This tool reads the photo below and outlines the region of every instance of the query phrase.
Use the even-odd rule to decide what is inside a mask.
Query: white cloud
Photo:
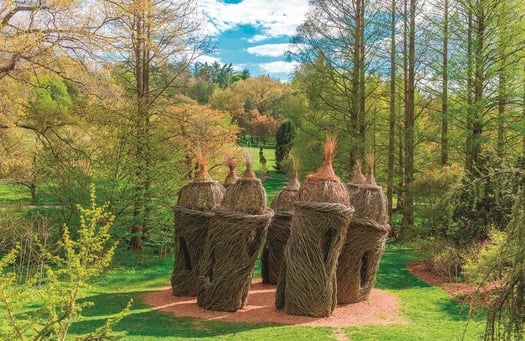
[[[274,57],[284,56],[284,54],[290,49],[290,45],[286,43],[282,43],[280,44],[268,44],[260,45],[248,48],[247,51],[248,53],[259,56]]]
[[[256,34],[251,38],[247,40],[248,42],[253,43],[259,42],[265,40],[269,38],[269,36],[260,34]]]
[[[264,63],[257,65],[266,72],[271,73],[291,73],[295,71],[295,70],[299,65],[299,63],[295,62],[293,62],[275,61],[277,62]]]
[[[220,58],[215,57],[207,55],[203,55],[198,57],[195,59],[195,62],[205,63],[212,64],[215,62],[222,64],[222,62]]]
[[[297,26],[303,22],[305,14],[308,8],[308,0],[245,0],[236,4],[229,4],[213,0],[198,0],[199,5],[209,19],[211,26],[208,32],[217,34],[241,25],[252,25],[262,32],[250,39],[260,42],[263,37],[276,37],[286,35],[293,35]]]

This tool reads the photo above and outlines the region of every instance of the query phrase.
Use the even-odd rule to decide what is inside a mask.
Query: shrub
[[[60,249],[56,257],[43,248],[39,251],[50,261],[43,264],[44,284],[38,285],[39,279],[36,274],[19,284],[17,274],[12,265],[16,264],[21,250],[20,244],[0,259],[0,312],[5,313],[6,317],[0,318],[0,339],[7,340],[36,340],[49,339],[65,340],[72,322],[81,319],[82,308],[90,303],[78,304],[77,300],[89,287],[89,282],[99,277],[109,267],[116,245],[110,239],[109,231],[114,219],[113,215],[107,211],[107,206],[97,207],[95,203],[95,194],[92,186],[91,197],[91,206],[87,208],[77,206],[80,213],[80,222],[78,241],[71,237],[68,227],[64,226],[62,237],[59,243]],[[101,339],[107,336],[113,324],[125,315],[125,309],[120,315],[108,321],[105,326],[88,335],[84,339]]]
[[[444,196],[437,207],[442,212],[440,217],[436,217],[433,227],[437,233],[458,246],[468,246],[475,242],[487,240],[490,229],[494,227],[502,231],[510,220],[512,208],[519,192],[519,188],[523,185],[525,178],[523,171],[511,167],[495,155],[489,154],[479,163],[479,167],[464,175],[459,186],[455,187]]]

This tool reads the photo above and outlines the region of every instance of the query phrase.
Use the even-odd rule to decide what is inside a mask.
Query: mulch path
[[[181,317],[192,317],[201,319],[251,323],[275,323],[314,326],[341,327],[375,324],[380,325],[405,323],[399,309],[399,302],[396,297],[381,290],[373,289],[367,301],[346,305],[341,305],[337,307],[332,316],[324,318],[319,318],[287,315],[281,310],[276,309],[274,303],[276,286],[262,283],[260,279],[255,279],[252,283],[246,306],[234,313],[210,311],[198,306],[194,297],[177,297],[172,295],[171,287],[164,288],[159,291],[149,293],[143,296],[143,301],[155,309],[171,313]]]
[[[276,287],[273,285],[263,284],[260,279],[254,279],[252,283],[246,306],[234,313],[212,311],[204,309],[198,306],[195,297],[177,297],[172,295],[171,287],[165,287],[160,290],[143,295],[142,300],[157,310],[168,312],[180,317],[191,317],[201,319],[248,323],[274,323],[313,326],[322,326],[338,328],[350,326],[373,325],[401,324],[406,322],[399,310],[399,302],[397,297],[379,289],[373,289],[367,301],[346,305],[341,305],[337,307],[332,316],[324,318],[319,318],[287,315],[281,310],[276,309],[274,304]],[[464,283],[450,283],[445,276],[441,276],[428,271],[422,262],[414,262],[407,265],[408,270],[415,276],[427,283],[441,288],[449,294],[451,298],[469,304],[473,295],[476,291],[477,287]]]

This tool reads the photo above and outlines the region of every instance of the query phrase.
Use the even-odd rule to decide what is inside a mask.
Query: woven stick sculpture
[[[256,259],[260,248],[264,242],[269,224],[274,211],[266,207],[266,195],[260,180],[256,178],[248,161],[246,171],[243,176],[227,189],[222,207],[216,210],[211,222],[205,248],[201,262],[200,277],[200,289],[197,299],[198,305],[206,309],[212,310],[233,312],[243,307],[246,302]]]
[[[349,197],[346,188],[335,174],[331,164],[335,149],[336,141],[329,138],[325,144],[325,163],[317,172],[309,176],[301,186],[299,192],[299,200],[295,204],[295,210],[292,220],[291,232],[285,250],[285,262],[278,281],[276,296],[276,308],[284,309],[287,314],[304,316],[323,317],[330,316],[337,305],[337,286],[336,273],[337,261],[345,239],[347,228],[353,213],[353,208],[348,205]]]
[[[272,284],[276,284],[284,261],[284,249],[288,240],[290,232],[292,219],[294,208],[294,202],[298,199],[298,195],[300,184],[297,178],[297,172],[295,168],[291,172],[292,175],[287,186],[277,193],[271,203],[271,207],[274,211],[274,216],[269,227],[266,241],[261,258],[262,272],[263,283]]]
[[[386,204],[386,197],[382,191],[381,187],[376,184],[373,172],[373,159],[370,158],[368,166],[369,170],[367,180],[363,183],[363,176],[357,165],[357,172],[348,186],[351,195],[350,200],[356,211],[350,224],[344,246],[340,256],[337,272],[338,284],[338,304],[344,304],[355,303],[368,299],[371,291],[374,286],[380,260],[383,253],[390,229]]]
[[[197,150],[197,161],[199,165],[199,169],[193,181],[182,188],[179,194],[177,206],[173,207],[175,222],[174,236],[175,246],[175,261],[171,281],[173,294],[177,296],[197,296],[199,287],[198,272],[210,221],[213,215],[213,210],[220,205],[224,195],[225,188],[216,181],[212,180],[206,169],[206,156],[203,151]]]

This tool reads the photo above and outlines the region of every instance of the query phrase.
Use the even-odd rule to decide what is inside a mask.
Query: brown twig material
[[[232,157],[228,157],[225,162],[226,166],[229,168],[229,172],[226,178],[225,179],[223,184],[225,188],[229,187],[229,186],[234,184],[238,178],[237,174],[235,173],[235,169],[237,165],[237,161]]]
[[[370,293],[374,286],[377,272],[379,268],[379,264],[387,240],[390,227],[388,224],[379,224],[373,221],[360,219],[354,217],[350,223],[344,245],[339,257],[337,271],[337,298],[338,304],[346,304],[359,302],[368,299]]]
[[[274,211],[268,208],[262,215],[251,215],[220,209],[216,211],[211,223],[203,256],[201,260],[200,275],[199,279],[200,289],[197,299],[198,306],[211,310],[233,312],[245,306],[255,264],[259,249],[264,241],[270,221]]]
[[[175,259],[171,281],[173,294],[177,296],[195,296],[198,292],[198,277],[199,265],[211,217],[213,216],[213,210],[221,204],[225,190],[223,186],[216,181],[212,180],[206,169],[205,154],[200,151],[196,154],[199,165],[198,174],[193,181],[182,188],[179,194],[177,205],[173,207],[175,222],[174,234],[175,248]]]
[[[324,317],[331,315],[337,304],[337,289],[336,272],[337,260],[344,242],[347,227],[353,213],[353,208],[337,203],[296,202],[292,225],[291,233],[285,249],[285,262],[278,281],[276,296],[276,308],[284,309],[287,314],[303,316]]]
[[[335,154],[336,139],[332,137],[328,137],[324,145],[324,164],[314,173],[308,176],[302,184],[299,191],[299,200],[302,201],[339,203],[349,205],[349,195],[346,186],[342,183],[335,173],[332,166],[332,160]]]
[[[354,177],[358,183],[352,182],[348,184],[351,204],[356,208],[353,218],[349,225],[347,236],[339,258],[337,273],[338,283],[338,304],[356,303],[367,299],[374,285],[380,261],[390,230],[385,196],[380,187],[376,185],[373,176],[369,174],[372,184],[362,182],[362,174]],[[373,169],[373,165],[369,163],[369,169]]]
[[[288,184],[282,190],[277,193],[272,201],[270,206],[274,210],[275,214],[269,227],[267,239],[261,257],[261,270],[263,283],[272,284],[277,284],[278,279],[284,259],[284,251],[290,232],[291,224],[294,208],[294,203],[297,201],[300,184],[297,178],[296,162],[294,160],[292,168],[290,172],[291,175]]]
[[[189,209],[179,206],[173,208],[177,225],[175,235],[175,261],[171,281],[173,294],[176,296],[195,296],[198,294],[199,284],[198,280],[200,261],[203,251],[210,220],[214,212],[199,211]]]
[[[223,200],[222,206],[232,211],[239,212],[251,215],[263,214],[266,209],[266,193],[260,179],[256,178],[255,174],[252,169],[251,163],[247,159],[246,169],[242,177],[238,179],[235,183],[228,187]]]
[[[292,212],[276,212],[269,227],[266,242],[261,257],[261,264],[262,282],[268,284],[277,284],[281,269],[285,261],[284,256],[284,251],[290,234],[292,218],[293,216]]]
[[[200,288],[197,298],[198,305],[206,309],[232,312],[241,308],[245,305],[253,271],[259,250],[265,241],[267,230],[273,215],[273,210],[266,207],[266,193],[260,180],[256,178],[249,162],[247,162],[247,166],[242,178],[238,179],[234,184],[228,187],[221,207],[215,210],[215,215],[211,220],[205,247],[201,262],[199,282]]]

